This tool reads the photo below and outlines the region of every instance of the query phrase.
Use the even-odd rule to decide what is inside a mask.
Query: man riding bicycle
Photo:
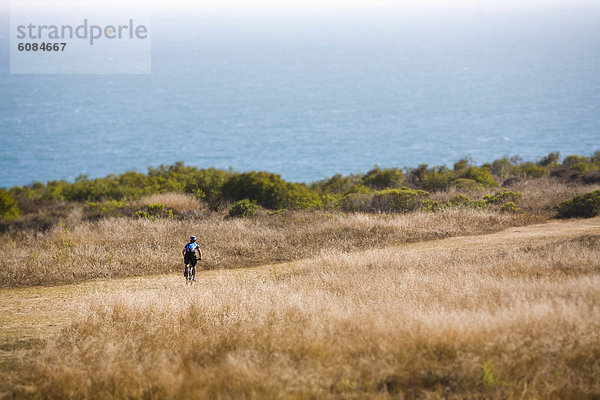
[[[185,266],[184,276],[186,277],[186,281],[195,281],[196,264],[198,260],[202,260],[202,253],[200,247],[196,242],[197,238],[194,236],[190,236],[190,242],[183,249],[184,262]],[[199,256],[196,258],[196,250]]]

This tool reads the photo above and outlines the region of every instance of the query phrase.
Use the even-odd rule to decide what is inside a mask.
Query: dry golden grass
[[[523,196],[517,205],[523,213],[538,215],[548,218],[554,217],[556,213],[554,209],[554,205],[563,201],[569,199],[578,194],[585,193],[600,189],[600,185],[568,184],[554,178],[548,177],[537,179],[523,180],[512,183],[507,189],[521,192]],[[461,194],[466,194],[473,200],[482,200],[484,196],[495,192],[499,188],[491,190],[489,189],[468,192],[455,190],[457,189],[452,188],[447,191],[441,192],[435,192],[430,195],[431,199],[442,202],[446,202],[455,196]]]
[[[204,218],[177,220],[153,220],[129,218],[108,218],[95,221],[80,221],[80,216],[66,219],[65,223],[45,233],[24,232],[0,235],[0,287],[47,285],[78,282],[91,279],[146,275],[182,270],[181,250],[191,234],[198,235],[205,259],[199,267],[208,269],[246,267],[300,259],[313,256],[323,251],[350,251],[460,235],[470,235],[496,231],[507,227],[530,223],[536,219],[525,215],[506,215],[465,210],[447,210],[439,213],[415,213],[404,215],[346,214],[330,214],[322,212],[289,212],[277,215],[262,215],[254,218],[238,219],[224,219],[221,215],[209,214]]]
[[[203,273],[195,287],[184,287],[182,277],[157,278],[152,287],[96,294],[82,308],[76,320],[34,357],[20,363],[5,394],[37,398],[375,398],[598,398],[600,392],[600,230],[598,219],[518,228],[496,234],[443,240],[353,253],[329,251],[311,259],[263,268]]]
[[[518,182],[511,185],[509,189],[519,191],[524,195],[519,205],[524,212],[533,212],[550,216],[555,215],[553,205],[571,198],[578,194],[585,193],[600,189],[600,185],[596,184],[592,185],[572,184],[566,184],[550,177]]]
[[[151,204],[162,204],[166,207],[180,214],[192,211],[204,210],[206,209],[206,205],[200,201],[194,196],[188,194],[178,193],[163,193],[159,194],[155,194],[143,197],[135,202],[133,205],[138,209]]]

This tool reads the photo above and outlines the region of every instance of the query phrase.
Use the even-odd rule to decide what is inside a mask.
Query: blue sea
[[[199,167],[232,168],[237,171],[264,170],[279,173],[287,180],[309,182],[339,173],[365,172],[375,166],[415,167],[420,164],[449,165],[465,156],[479,164],[512,154],[534,161],[552,151],[587,156],[600,149],[600,5],[591,4],[575,6],[504,9],[500,12],[472,9],[463,12],[387,10],[305,13],[301,15],[208,13],[171,11],[152,16],[152,74],[144,75],[9,75],[9,42],[8,11],[2,11],[0,25],[0,188],[56,179],[73,180],[81,174],[95,177],[181,161]]]

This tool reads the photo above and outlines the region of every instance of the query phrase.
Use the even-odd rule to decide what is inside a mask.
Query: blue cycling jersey
[[[194,242],[190,242],[185,246],[186,254],[194,254],[195,250],[200,247],[199,246],[198,244]]]

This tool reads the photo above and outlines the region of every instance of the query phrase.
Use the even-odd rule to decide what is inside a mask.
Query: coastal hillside
[[[600,190],[598,157],[569,156],[562,160],[555,153],[535,163],[508,159],[477,166],[461,159],[453,168],[420,166],[414,169],[376,168],[364,174],[332,177],[312,184],[290,183],[271,173],[197,169],[181,164],[93,179],[82,177],[73,182],[55,181],[0,190],[0,398],[64,399],[145,398],[255,399],[272,398],[452,398],[595,398],[600,396],[600,340]],[[196,235],[203,252],[194,285],[185,285],[181,252],[190,235]]]
[[[598,383],[600,271],[600,219],[594,218],[529,225],[493,233],[414,242],[360,251],[328,251],[297,261],[240,269],[199,271],[195,286],[186,286],[181,273],[118,279],[101,279],[79,284],[0,290],[0,309],[2,350],[0,354],[0,397],[11,398],[326,398],[450,398],[596,398],[600,393]]]

